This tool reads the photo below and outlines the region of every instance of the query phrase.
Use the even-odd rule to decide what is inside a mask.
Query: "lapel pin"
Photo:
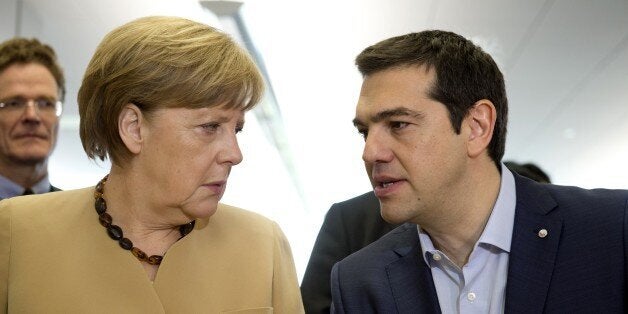
[[[543,238],[544,238],[548,235],[548,231],[545,229],[540,229],[538,232],[538,237]]]

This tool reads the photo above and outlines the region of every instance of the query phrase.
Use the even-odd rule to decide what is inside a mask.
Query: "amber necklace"
[[[99,223],[106,228],[108,234],[113,240],[117,241],[122,248],[126,250],[130,250],[135,257],[139,260],[147,263],[151,265],[159,265],[163,259],[163,255],[153,255],[149,256],[140,249],[134,246],[131,240],[123,236],[123,231],[119,226],[112,224],[112,217],[106,212],[107,206],[105,199],[103,198],[104,194],[104,187],[109,175],[106,175],[96,186],[94,194],[95,202],[95,209],[99,216]],[[179,231],[181,235],[181,238],[188,234],[193,230],[195,224],[194,220],[186,224],[179,226]]]

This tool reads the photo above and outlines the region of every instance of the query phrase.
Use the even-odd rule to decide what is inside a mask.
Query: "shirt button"
[[[440,261],[442,258],[440,254],[436,253],[435,252],[432,256],[435,261]]]
[[[471,292],[467,294],[467,297],[468,301],[473,302],[476,298],[476,294],[472,292]]]

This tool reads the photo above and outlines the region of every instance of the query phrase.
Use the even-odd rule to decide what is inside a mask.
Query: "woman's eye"
[[[201,125],[202,128],[208,131],[214,131],[220,127],[220,124],[216,123],[207,123],[209,124],[205,124]]]

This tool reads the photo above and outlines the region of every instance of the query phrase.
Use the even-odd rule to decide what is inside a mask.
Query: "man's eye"
[[[391,124],[390,125],[391,129],[397,130],[402,129],[409,125],[409,123],[405,122],[397,121],[393,121],[389,123]]]
[[[22,107],[26,105],[26,101],[22,99],[11,99],[4,102],[8,107],[18,108]]]
[[[55,101],[47,99],[38,99],[37,98],[36,103],[39,108],[46,109],[50,109],[55,107]]]

